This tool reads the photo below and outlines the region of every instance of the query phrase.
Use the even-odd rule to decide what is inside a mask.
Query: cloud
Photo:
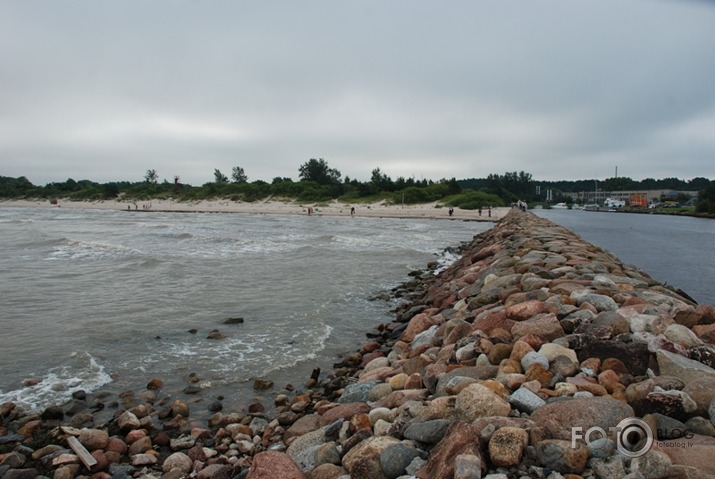
[[[37,183],[84,177],[97,181],[140,180],[148,167],[197,185],[213,179],[213,170],[243,166],[250,178],[270,181],[275,176],[297,177],[297,168],[311,157],[322,157],[344,174],[365,181],[375,167],[392,176],[465,178],[521,170],[547,180],[612,176],[615,166],[637,179],[656,176],[715,177],[711,129],[715,107],[715,58],[710,51],[715,41],[715,8],[709,2],[652,0],[584,2],[553,0],[546,3],[459,1],[440,6],[428,1],[361,2],[213,1],[96,2],[84,0],[26,2],[11,0],[0,4],[0,175],[25,176]]]

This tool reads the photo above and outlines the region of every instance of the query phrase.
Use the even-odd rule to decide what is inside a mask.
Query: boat
[[[586,204],[582,209],[585,211],[601,211],[601,207],[597,204]]]
[[[568,209],[568,205],[565,203],[561,202],[556,204],[551,207],[553,209]]]

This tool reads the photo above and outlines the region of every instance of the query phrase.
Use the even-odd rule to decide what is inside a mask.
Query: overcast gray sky
[[[275,176],[298,178],[298,167],[311,158],[322,158],[349,177],[366,181],[375,167],[388,175],[431,179],[485,177],[491,173],[526,170],[537,180],[607,178],[619,174],[633,179],[715,177],[715,3],[695,0],[456,0],[443,2],[415,0],[346,1],[76,0],[3,0],[0,4],[0,176],[26,176],[36,184],[73,179],[142,181],[147,169],[156,169],[162,181],[177,176],[193,186],[213,181],[216,167],[229,177],[233,166],[243,166],[250,180],[271,181]]]

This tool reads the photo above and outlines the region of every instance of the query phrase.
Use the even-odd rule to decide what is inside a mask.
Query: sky
[[[700,0],[452,0],[444,2],[417,0],[102,0],[3,0],[0,4],[0,176],[25,177],[38,186],[57,181],[89,179],[97,182],[142,181],[150,168],[157,171],[159,179],[197,185],[213,181],[215,168],[230,177],[233,166],[241,166],[251,181],[287,177],[297,180],[299,167],[312,158],[322,158],[345,176],[367,182],[375,168],[394,179],[483,178],[493,173],[526,171],[536,180],[606,179],[618,175],[641,179],[715,177],[715,2]]]

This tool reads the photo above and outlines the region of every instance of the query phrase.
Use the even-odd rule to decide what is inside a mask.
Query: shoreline
[[[715,466],[707,460],[715,451],[715,307],[696,304],[564,228],[530,213],[513,212],[460,249],[460,258],[437,277],[425,269],[392,292],[401,302],[392,321],[369,332],[361,350],[346,354],[328,375],[317,373],[299,391],[273,390],[274,414],[257,400],[240,412],[216,412],[205,427],[191,420],[192,403],[163,395],[160,380],[149,382],[145,391],[121,394],[110,420],[101,423],[82,410],[65,419],[66,406],[28,418],[14,416],[10,406],[0,405],[5,431],[0,431],[0,447],[8,436],[30,448],[61,442],[50,432],[65,420],[64,437],[76,437],[103,465],[82,466],[80,459],[42,469],[70,479],[87,471],[116,473],[118,466],[142,474],[171,474],[178,479],[194,472],[202,479],[223,477],[313,479],[404,477],[426,479],[452,477],[457,467],[470,478],[498,472],[509,477],[545,477],[551,471],[578,477],[624,477],[628,474],[663,477],[715,477]],[[581,433],[596,427],[608,432],[635,417],[656,435],[653,448],[636,457],[624,455],[621,442],[614,437],[597,446],[572,437],[575,426]],[[125,445],[120,454],[107,444],[110,438]],[[0,449],[0,459],[15,453]]]
[[[464,210],[456,207],[451,217],[447,207],[439,207],[440,202],[412,205],[387,205],[383,202],[371,203],[341,203],[336,200],[328,203],[299,203],[287,201],[278,201],[236,202],[229,200],[203,200],[195,202],[178,202],[171,200],[154,200],[141,202],[113,201],[78,201],[60,200],[56,206],[45,200],[0,200],[0,208],[32,208],[93,209],[132,212],[137,213],[165,212],[186,213],[226,213],[300,215],[308,216],[308,208],[312,208],[312,216],[351,216],[351,207],[355,208],[355,217],[413,219],[430,219],[497,222],[506,215],[511,208],[507,207],[496,207],[491,209],[491,217],[487,209],[483,209],[481,217],[477,210]]]

